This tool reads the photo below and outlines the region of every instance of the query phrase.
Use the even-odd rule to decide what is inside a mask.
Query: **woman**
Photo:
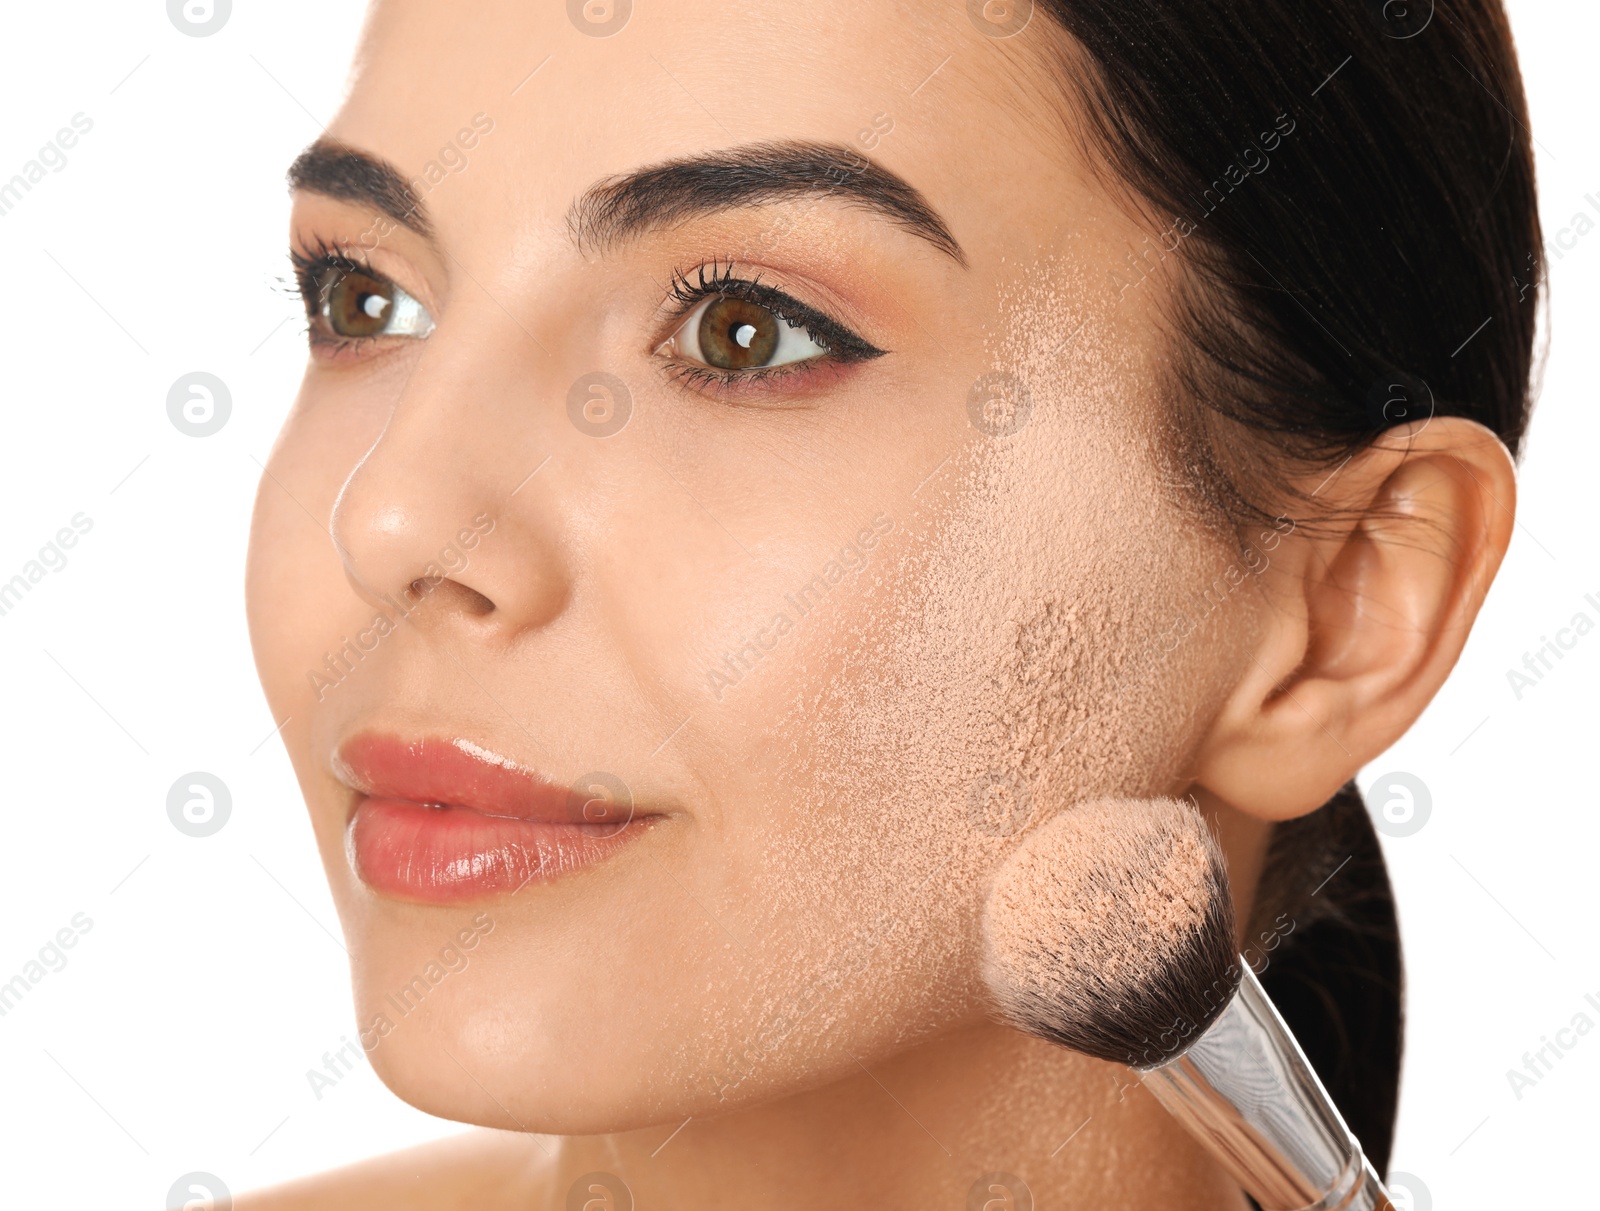
[[[990,1021],[977,968],[985,878],[1029,827],[1089,796],[1191,795],[1222,839],[1250,955],[1379,1166],[1386,1164],[1399,1060],[1399,950],[1383,864],[1350,778],[1413,722],[1451,669],[1508,542],[1532,346],[1539,238],[1520,84],[1500,6],[1178,0],[1105,6],[1059,1],[1028,7],[706,8],[375,5],[344,109],[293,169],[292,245],[311,324],[308,375],[260,486],[248,586],[257,664],[304,790],[351,954],[361,1047],[395,1093],[429,1112],[491,1129],[240,1200],[245,1207],[1244,1207],[1245,1197],[1119,1069],[1029,1040]]]

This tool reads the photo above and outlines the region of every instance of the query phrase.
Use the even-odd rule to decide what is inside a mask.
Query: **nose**
[[[420,357],[380,436],[346,478],[334,507],[329,530],[350,584],[374,608],[400,612],[421,627],[454,626],[506,641],[547,625],[562,612],[571,590],[561,551],[557,498],[544,490],[536,474],[542,457],[537,409],[510,406],[538,389],[529,373],[511,373],[504,352],[441,349]]]

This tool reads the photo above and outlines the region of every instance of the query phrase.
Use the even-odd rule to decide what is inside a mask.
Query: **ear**
[[[1264,580],[1264,623],[1243,676],[1198,751],[1197,787],[1262,820],[1284,820],[1320,808],[1356,771],[1399,739],[1420,714],[1454,666],[1510,539],[1514,519],[1515,473],[1510,455],[1492,431],[1462,417],[1433,418],[1387,431],[1338,470],[1313,494],[1320,516],[1308,516],[1281,545]]]

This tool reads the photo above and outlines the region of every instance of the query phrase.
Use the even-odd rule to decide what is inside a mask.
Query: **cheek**
[[[978,920],[988,875],[1024,829],[1086,797],[1172,791],[1232,666],[1227,645],[1192,641],[1172,651],[1164,641],[1186,598],[1221,554],[1164,492],[1145,441],[1118,403],[1127,379],[1101,374],[1105,395],[1084,388],[1041,401],[1026,429],[1002,439],[977,438],[951,466],[933,507],[894,533],[859,589],[799,642],[784,667],[762,749],[772,774],[758,801],[769,805],[751,848],[748,881],[772,926],[763,949],[784,956],[784,970],[766,973],[793,997],[820,1001],[810,1055],[880,1051],[981,1015]]]
[[[369,622],[372,614],[350,590],[327,528],[335,500],[351,469],[359,462],[382,423],[369,404],[328,390],[316,403],[308,386],[296,402],[268,460],[257,490],[246,567],[246,601],[251,640],[261,678],[276,717],[306,712],[311,673],[321,665],[326,653]]]
[[[326,526],[340,488],[370,443],[374,422],[355,401],[332,398],[313,403],[304,391],[285,423],[258,486],[246,563],[246,606],[251,643],[259,677],[281,740],[297,772],[336,897],[342,895],[348,875],[343,856],[342,819],[318,806],[344,794],[322,761],[328,749],[314,728],[340,700],[339,669],[328,658],[370,629],[375,612],[352,592]]]
[[[291,500],[282,476],[293,476],[292,462],[275,456],[259,484],[252,522],[246,573],[247,614],[252,645],[262,683],[275,717],[280,718],[300,707],[308,685],[303,669],[315,666],[316,635],[328,628],[328,596],[303,580],[307,571],[325,563],[329,554],[326,534],[321,535]]]

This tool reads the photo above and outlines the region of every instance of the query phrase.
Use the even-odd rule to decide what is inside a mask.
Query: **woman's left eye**
[[[657,352],[723,371],[751,370],[796,363],[830,354],[832,350],[815,340],[805,327],[791,322],[766,306],[753,300],[713,295],[695,306]]]
[[[426,337],[434,328],[433,318],[419,301],[393,282],[363,269],[329,265],[314,277],[314,318],[322,322],[334,338],[357,339],[387,336]]]

